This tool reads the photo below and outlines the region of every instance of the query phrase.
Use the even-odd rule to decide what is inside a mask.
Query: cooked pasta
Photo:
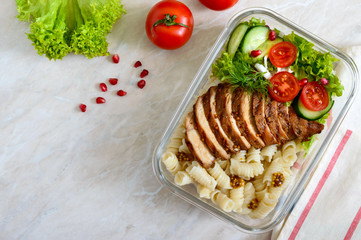
[[[254,177],[263,173],[264,169],[262,163],[256,163],[258,162],[252,163],[248,163],[240,162],[234,159],[231,159],[230,168],[230,173],[233,174],[234,174],[247,179]]]
[[[285,166],[289,167],[292,166],[297,159],[296,148],[296,144],[294,141],[290,141],[282,145],[282,161],[283,161]]]
[[[182,141],[185,137],[185,128],[184,124],[180,124],[174,131],[172,136],[168,145],[168,147],[167,151],[173,152],[174,154],[178,153],[179,149],[179,148],[182,144]]]
[[[233,209],[235,204],[234,201],[217,189],[211,193],[211,199],[213,203],[217,204],[220,208],[226,212],[231,212]]]
[[[271,193],[266,193],[263,199],[259,202],[258,207],[254,210],[250,212],[249,216],[253,218],[263,218],[274,209],[277,204],[278,200],[278,197],[275,195]]]
[[[197,185],[197,191],[200,197],[203,198],[210,199],[211,197],[212,190],[211,190],[208,188],[202,185],[198,184]]]
[[[193,179],[191,177],[187,172],[183,171],[178,171],[175,175],[175,176],[174,180],[177,185],[181,186],[186,185],[192,183],[193,183]]]
[[[230,161],[226,160],[217,159],[216,161],[220,166],[223,170],[227,169],[227,167],[229,162]]]
[[[165,165],[168,171],[173,175],[175,175],[180,169],[181,171],[181,167],[178,160],[176,156],[173,152],[166,152],[162,155],[161,159],[162,161]]]
[[[191,177],[197,182],[202,185],[208,188],[213,191],[215,188],[217,184],[216,180],[211,176],[208,173],[198,162],[194,161],[193,161],[191,165],[187,167],[186,172],[188,172]]]
[[[275,145],[270,145],[263,148],[262,147],[261,153],[260,153],[263,159],[268,162],[271,162],[272,158],[276,152],[277,150],[277,144],[273,144]]]
[[[267,186],[270,186],[272,181],[272,175],[275,173],[284,171],[283,170],[284,166],[281,158],[277,158],[273,160],[270,165],[265,171],[263,179],[263,182],[267,184]]]
[[[261,152],[260,149],[256,149],[253,147],[252,147],[247,151],[246,158],[246,162],[249,163],[260,163],[262,159],[262,157],[260,153]]]
[[[238,212],[240,212],[242,209],[243,204],[244,200],[244,186],[241,187],[237,188],[235,188],[230,190],[230,199],[232,199],[233,200],[235,204],[234,205],[233,211]]]
[[[245,162],[246,160],[246,153],[248,153],[244,150],[242,150],[237,153],[233,155],[232,155],[231,159],[237,160],[237,161],[241,162]]]
[[[252,183],[250,182],[248,182],[244,187],[244,201],[242,207],[242,209],[240,211],[241,214],[247,214],[251,212],[251,209],[248,208],[248,204],[254,199],[256,198],[255,191],[255,190]]]
[[[184,137],[181,141],[182,141],[182,145],[180,146],[179,147],[178,151],[181,152],[183,152],[187,154],[190,154],[190,152],[185,142],[185,141]]]
[[[230,184],[230,178],[224,171],[216,161],[214,165],[214,166],[208,169],[208,171],[213,178],[217,181],[217,187],[225,189],[230,189],[232,188]]]

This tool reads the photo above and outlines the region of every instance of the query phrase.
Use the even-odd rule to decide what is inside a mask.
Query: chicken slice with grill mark
[[[199,97],[198,98],[194,106],[195,121],[199,132],[209,148],[213,153],[216,156],[226,160],[230,159],[230,155],[217,140],[213,132],[212,131],[204,110],[203,103],[203,99],[204,95],[203,95]]]
[[[266,119],[268,125],[271,131],[279,143],[282,143],[288,140],[289,139],[286,133],[283,129],[281,125],[278,113],[278,109],[279,107],[278,104],[280,103],[274,100],[270,100],[272,101],[268,101],[267,104],[268,107],[265,114],[269,116]]]
[[[237,125],[245,135],[248,141],[253,147],[257,149],[259,148],[263,148],[265,145],[264,141],[260,138],[260,134],[257,128],[253,114],[252,99],[252,95],[248,94],[247,91],[242,90],[241,88],[237,88],[233,93],[232,104],[232,108]]]
[[[229,84],[220,84],[217,89],[216,96],[216,111],[217,115],[220,120],[222,128],[234,143],[235,144],[234,149],[238,148],[244,150],[250,149],[251,145],[245,137],[240,131],[241,130],[237,127],[237,123],[234,117],[232,111],[232,90]]]
[[[282,129],[284,130],[287,135],[289,140],[292,140],[296,138],[296,136],[293,131],[289,117],[289,107],[285,106],[285,104],[283,103],[279,103],[278,106],[278,114]]]
[[[312,135],[321,133],[324,127],[325,126],[315,121],[309,121],[298,116],[292,107],[289,108],[289,113],[291,125],[294,132],[298,139],[302,141],[308,141]]]
[[[185,120],[186,138],[185,142],[189,150],[193,155],[200,163],[203,167],[208,168],[212,166],[215,160],[215,158],[207,146],[202,140],[202,138],[198,131],[196,129],[194,121],[194,116],[193,112],[192,112],[187,115]]]
[[[267,117],[266,114],[266,107],[267,105],[264,97],[259,93],[255,94],[253,94],[253,99],[252,97],[253,105],[253,114],[255,118],[256,125],[260,133],[262,138],[266,145],[266,146],[271,145],[278,143],[277,139],[274,136],[270,130],[265,118]]]
[[[206,115],[209,122],[210,126],[218,141],[225,149],[228,152],[234,153],[240,149],[234,148],[234,144],[233,142],[227,135],[224,131],[222,127],[216,111],[216,92],[217,86],[212,86],[208,91],[203,98],[203,103],[205,114]]]

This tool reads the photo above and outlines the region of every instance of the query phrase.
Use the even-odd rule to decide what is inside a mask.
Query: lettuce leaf
[[[318,81],[322,78],[326,78],[329,82],[329,84],[325,86],[328,92],[333,96],[341,96],[344,88],[339,79],[334,73],[333,69],[334,67],[334,63],[338,61],[330,52],[323,53],[314,49],[314,44],[310,42],[298,35],[293,32],[283,37],[285,41],[292,42],[296,47],[298,51],[296,61],[289,67],[295,72],[295,76],[299,79],[307,77],[310,81]]]
[[[19,20],[30,22],[30,31],[27,35],[32,42],[39,55],[44,55],[50,59],[61,59],[71,52],[78,54],[82,54],[90,58],[105,55],[110,55],[107,51],[108,43],[105,36],[111,31],[113,25],[125,12],[120,0],[44,0],[40,1],[36,0],[16,0]]]

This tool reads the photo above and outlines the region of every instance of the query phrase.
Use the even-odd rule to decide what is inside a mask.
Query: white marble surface
[[[108,56],[89,60],[82,56],[69,55],[61,61],[51,61],[36,54],[25,33],[29,31],[29,24],[17,21],[15,1],[3,1],[0,11],[1,32],[0,53],[0,131],[0,239],[270,239],[271,233],[253,235],[245,234],[183,201],[160,186],[153,174],[151,163],[152,152],[182,96],[224,25],[233,14],[245,8],[258,6],[267,7],[276,11],[338,47],[345,47],[361,44],[361,4],[359,0],[296,0],[290,1],[242,0],[234,7],[221,13],[209,10],[195,0],[184,0],[194,14],[195,26],[192,38],[183,48],[173,51],[161,50],[150,43],[144,31],[144,23],[148,11],[158,1],[154,0],[123,0],[128,13],[121,21],[115,24],[113,31],[109,36],[109,52],[120,54],[120,64],[113,64]],[[136,60],[141,60],[144,67],[150,71],[145,89],[141,90],[136,87],[140,70],[132,67]],[[107,93],[99,92],[97,85],[110,77],[118,77],[120,81],[117,86],[110,86]],[[104,96],[108,102],[103,105],[94,104],[97,96]],[[122,99],[115,94],[120,87],[129,93]],[[81,113],[78,109],[79,102],[89,105],[86,113]]]

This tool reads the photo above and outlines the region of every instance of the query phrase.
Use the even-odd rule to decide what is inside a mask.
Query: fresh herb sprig
[[[270,84],[269,80],[268,80],[263,77],[263,73],[256,71],[253,67],[253,63],[251,59],[247,56],[237,51],[233,59],[230,56],[227,52],[222,52],[221,56],[218,58],[212,66],[212,75],[220,80],[220,81],[229,83],[234,86],[241,87],[248,90],[250,92],[256,92],[260,93],[264,95],[268,93],[268,87]]]

